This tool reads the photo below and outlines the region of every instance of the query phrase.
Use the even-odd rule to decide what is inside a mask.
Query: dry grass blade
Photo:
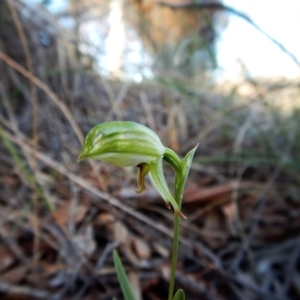
[[[25,69],[1,50],[0,51],[0,59],[1,59],[14,69],[21,73],[21,74],[27,78],[47,94],[47,95],[59,108],[62,111],[66,118],[70,123],[80,142],[84,141],[83,140],[83,135],[79,127],[70,112],[67,108],[63,101],[57,97],[57,96],[48,86],[30,72]]]
[[[0,282],[0,292],[5,295],[7,294],[13,297],[22,297],[34,299],[51,299],[51,294],[44,290],[41,290],[36,288],[21,286],[12,285],[4,282]]]

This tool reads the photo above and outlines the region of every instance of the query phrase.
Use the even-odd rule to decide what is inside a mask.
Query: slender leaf
[[[173,298],[173,300],[185,300],[185,294],[183,290],[181,289],[179,289],[176,293]]]
[[[175,179],[175,184],[176,190],[180,191],[181,195],[182,193],[184,188],[189,172],[193,157],[198,146],[198,144],[191,150],[190,150],[182,161],[181,164],[181,170],[180,172],[176,172]]]
[[[125,300],[135,300],[130,284],[128,279],[121,261],[117,251],[114,250],[113,253],[113,258],[114,264],[119,282],[121,286],[122,291],[125,298]]]

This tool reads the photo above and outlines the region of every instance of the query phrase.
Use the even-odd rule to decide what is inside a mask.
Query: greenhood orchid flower
[[[164,147],[159,138],[154,132],[145,126],[134,122],[105,122],[97,125],[89,131],[85,139],[78,161],[88,158],[105,161],[114,165],[122,167],[137,166],[138,170],[137,182],[138,188],[137,193],[142,193],[145,187],[144,182],[145,175],[149,174],[152,183],[164,200],[168,208],[172,205],[174,209],[181,217],[185,218],[180,209],[177,203],[170,192],[165,179],[162,166],[163,159],[172,165],[175,169],[180,170],[181,166],[181,162],[177,155],[170,149]]]

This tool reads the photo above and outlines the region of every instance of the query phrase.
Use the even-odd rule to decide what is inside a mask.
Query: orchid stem
[[[180,218],[179,216],[175,211],[174,216],[174,220],[173,239],[172,260],[171,265],[171,269],[170,280],[169,291],[168,300],[172,300],[174,291],[175,279],[177,265],[179,242],[180,222]]]
[[[178,256],[179,243],[180,225],[180,216],[174,210],[174,218],[173,237],[172,256],[171,267],[170,280],[169,289],[168,300],[172,300],[174,291],[176,272]],[[181,208],[182,197],[182,193],[184,186],[181,186],[176,189],[175,194],[175,200],[177,203],[179,207],[180,210]]]

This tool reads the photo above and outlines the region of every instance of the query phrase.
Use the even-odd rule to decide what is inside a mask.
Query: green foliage
[[[176,293],[173,298],[173,300],[185,300],[185,294],[183,290],[181,289],[179,289]]]
[[[193,148],[193,149],[189,151],[185,157],[181,162],[181,167],[179,172],[176,172],[175,179],[175,185],[176,191],[180,192],[179,198],[182,198],[182,195],[183,191],[189,172],[194,155],[198,145]]]
[[[118,253],[114,250],[113,253],[113,258],[114,264],[118,278],[125,300],[135,300],[129,281],[126,274]]]

